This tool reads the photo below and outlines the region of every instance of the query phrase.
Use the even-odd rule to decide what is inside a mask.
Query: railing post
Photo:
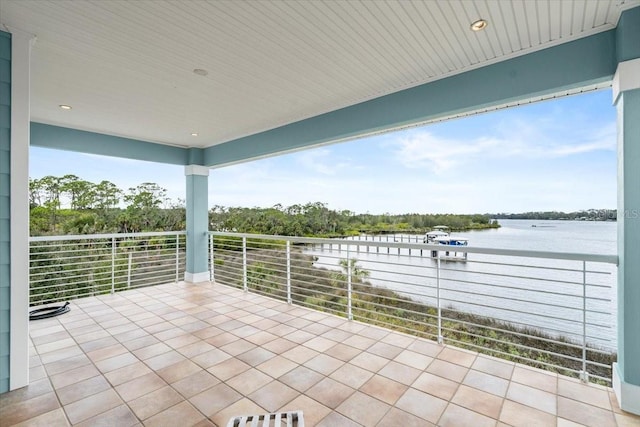
[[[246,237],[243,237],[242,240],[243,265],[243,288],[246,293],[248,291],[247,270],[247,241]]]
[[[115,266],[116,244],[116,238],[112,236],[112,249],[111,270],[111,294],[114,294],[115,290]]]
[[[439,344],[443,344],[442,321],[441,305],[440,292],[440,273],[441,261],[439,256],[437,260],[436,280],[437,294],[436,292],[437,304],[437,341]]]
[[[291,241],[287,240],[286,245],[286,276],[287,298],[287,303],[292,305],[291,288],[291,261],[290,246],[290,242]]]
[[[130,251],[128,255],[128,260],[127,279],[127,288],[129,289],[131,285],[131,276],[132,262],[132,258],[133,252]]]
[[[180,238],[179,234],[176,234],[176,245],[175,256],[176,254],[175,261],[175,282],[178,283],[179,279],[179,244]]]
[[[583,280],[582,293],[582,345],[582,370],[579,375],[581,381],[585,383],[589,383],[589,375],[587,371],[587,333],[586,328],[587,322],[586,315],[587,311],[586,302],[586,261],[582,260],[582,276]]]
[[[347,316],[349,320],[353,320],[352,307],[352,270],[350,260],[350,256],[349,249],[347,249],[347,307]]]
[[[214,255],[214,239],[213,235],[210,235],[209,243],[210,245],[210,249],[209,247],[210,253],[210,281],[215,281],[215,265],[214,260],[215,262]]]

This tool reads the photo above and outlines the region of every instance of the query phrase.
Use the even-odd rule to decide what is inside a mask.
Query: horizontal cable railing
[[[44,304],[88,296],[115,292],[121,290],[166,283],[179,280],[185,269],[186,245],[186,233],[182,231],[171,232],[131,233],[33,237],[29,238],[30,264],[30,305]]]
[[[328,239],[211,232],[209,245],[210,275],[216,282],[273,297],[285,301],[443,342],[592,381],[610,383],[612,363],[616,358],[615,293],[617,256],[571,253],[515,250],[427,244],[410,242],[417,236],[405,236],[407,243],[378,236],[368,236],[366,240]]]

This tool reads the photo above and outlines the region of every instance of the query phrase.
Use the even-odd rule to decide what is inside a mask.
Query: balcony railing
[[[210,235],[210,272],[215,281],[289,302],[443,342],[592,381],[610,383],[611,363],[615,361],[616,335],[614,310],[617,256],[494,249],[471,247],[457,247],[459,258],[454,260],[443,246],[388,241],[323,239],[214,232]]]
[[[209,254],[211,278],[217,282],[255,292],[285,301],[420,336],[593,381],[609,383],[616,345],[615,310],[616,256],[523,251],[467,247],[456,249],[469,255],[454,261],[442,246],[379,240],[323,239],[212,232],[210,236]],[[30,272],[31,306],[181,280],[185,268],[186,232],[36,237],[30,239]]]
[[[186,236],[184,231],[174,232],[56,236],[34,237],[30,238],[30,304],[35,305],[55,302],[80,297],[114,292],[120,290],[166,283],[180,280],[185,271],[185,250]]]

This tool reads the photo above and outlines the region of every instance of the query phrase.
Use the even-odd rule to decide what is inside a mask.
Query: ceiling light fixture
[[[200,76],[206,76],[208,75],[208,71],[204,69],[200,69],[198,68],[193,70],[193,73]]]
[[[487,21],[483,19],[478,19],[470,25],[471,30],[476,32],[485,29],[488,25],[488,21]]]
[[[191,136],[196,137],[198,136],[198,133],[197,132],[193,132],[192,131]]]
[[[72,108],[71,106],[62,104],[58,106],[60,107],[59,108],[63,109],[64,110],[71,110]]]

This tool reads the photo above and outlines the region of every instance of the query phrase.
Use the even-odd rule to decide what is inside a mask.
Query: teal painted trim
[[[30,131],[30,144],[34,146],[100,155],[178,165],[187,165],[188,150],[183,148],[97,133],[50,125],[35,122],[31,122]]]
[[[640,58],[640,6],[639,6],[622,13],[616,31],[616,54],[619,62],[633,59]]]
[[[640,274],[640,226],[640,167],[640,120],[640,88],[622,93],[617,102],[618,116],[618,253],[619,257],[618,280],[618,363],[624,382],[640,386]]]
[[[615,29],[605,32],[429,83],[267,131],[210,147],[205,150],[205,166],[218,166],[349,138],[353,138],[365,134],[423,122],[484,108],[611,80],[616,69],[615,52]]]
[[[11,223],[10,212],[11,197],[9,184],[11,179],[11,164],[10,160],[11,154],[11,94],[11,35],[0,30],[0,92],[0,152],[0,394],[9,391],[10,383],[10,374],[11,302],[11,240],[10,227]]]
[[[208,270],[208,177],[201,175],[186,175],[186,226],[187,236],[186,269],[187,273],[197,274],[209,271]]]
[[[188,148],[187,162],[186,165],[195,165],[204,166],[204,150],[201,148],[197,148],[191,147],[193,148]]]

